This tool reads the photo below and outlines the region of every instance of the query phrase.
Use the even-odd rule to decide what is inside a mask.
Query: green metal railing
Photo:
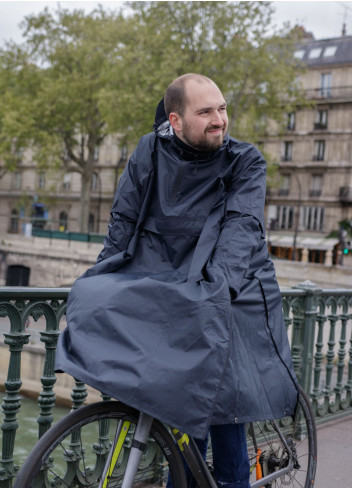
[[[285,321],[290,335],[293,363],[298,380],[306,392],[310,395],[317,423],[325,422],[352,412],[352,289],[319,289],[312,283],[307,281],[292,289],[281,291]]]
[[[70,241],[75,241],[91,243],[102,243],[106,235],[95,233],[84,233],[78,232],[62,231],[47,229],[33,229],[31,234],[35,237],[40,237],[52,239],[58,239]]]
[[[352,413],[352,289],[319,289],[308,281],[294,288],[281,291],[284,315],[290,340],[293,362],[298,379],[305,391],[309,393],[318,423],[323,422]],[[60,333],[59,326],[60,320],[64,316],[69,288],[36,288],[4,287],[0,290],[0,318],[8,319],[4,340],[9,349],[9,360],[7,378],[4,384],[5,395],[2,406],[3,410],[2,437],[2,453],[0,461],[0,487],[10,487],[18,469],[14,459],[14,451],[18,426],[18,414],[21,409],[21,357],[24,347],[29,341],[30,336],[25,325],[30,316],[36,322],[40,318],[45,317],[45,326],[40,333],[40,340],[45,350],[45,358],[42,376],[40,380],[42,387],[39,397],[38,434],[39,438],[49,428],[53,421],[53,411],[55,404],[55,384],[54,361],[57,342]],[[87,398],[87,391],[84,384],[76,381],[71,394],[73,410],[79,408]]]

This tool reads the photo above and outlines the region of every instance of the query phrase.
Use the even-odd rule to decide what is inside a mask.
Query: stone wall
[[[22,265],[31,268],[29,285],[39,287],[50,287],[71,286],[75,279],[79,277],[83,272],[94,264],[98,255],[102,248],[101,244],[80,242],[55,239],[50,240],[45,238],[7,235],[0,244],[0,286],[5,286],[7,267],[11,265]],[[284,260],[274,259],[279,284],[281,288],[287,288],[306,280],[316,283],[320,288],[352,288],[352,266],[329,266],[311,263],[295,262]]]
[[[42,287],[51,287],[70,286],[83,272],[94,264],[98,255],[102,248],[102,245],[98,243],[81,243],[83,242],[34,237],[6,235],[2,240],[0,247],[0,286],[4,286],[6,282],[7,267],[11,265],[22,265],[30,268],[30,273],[29,286]]]
[[[289,288],[294,286],[301,282],[308,280],[314,283],[320,288],[328,289],[335,288],[352,288],[352,267],[333,266],[329,266],[311,263],[295,262],[284,260],[274,260],[275,269],[280,288]]]

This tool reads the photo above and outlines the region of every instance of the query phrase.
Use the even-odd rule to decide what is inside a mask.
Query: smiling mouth
[[[206,132],[214,134],[222,133],[224,128],[222,127],[218,128],[208,129]]]

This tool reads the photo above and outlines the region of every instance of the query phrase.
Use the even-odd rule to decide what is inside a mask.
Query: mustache
[[[222,124],[210,124],[206,127],[205,132],[206,132],[210,130],[219,129],[225,129],[226,127],[226,125],[224,124],[220,125]]]

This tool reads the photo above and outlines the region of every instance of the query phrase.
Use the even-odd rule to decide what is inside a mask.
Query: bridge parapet
[[[308,281],[290,289],[281,290],[283,310],[290,342],[294,367],[299,381],[306,392],[310,395],[317,422],[322,423],[352,413],[352,289],[319,289]],[[5,394],[2,406],[4,415],[1,427],[3,432],[0,465],[0,487],[10,487],[18,469],[14,455],[15,451],[16,435],[18,427],[18,414],[21,409],[21,392],[26,390],[21,363],[23,352],[33,333],[26,327],[29,318],[44,325],[39,334],[39,341],[42,346],[44,357],[43,368],[37,380],[41,388],[38,398],[39,410],[37,421],[39,438],[51,426],[56,400],[55,391],[57,384],[54,369],[55,352],[60,331],[60,322],[65,314],[67,299],[70,288],[0,287],[0,318],[4,318],[1,326],[5,344],[9,353],[8,370],[6,379],[1,387]],[[76,379],[71,394],[72,409],[78,409],[87,399],[87,387]]]

